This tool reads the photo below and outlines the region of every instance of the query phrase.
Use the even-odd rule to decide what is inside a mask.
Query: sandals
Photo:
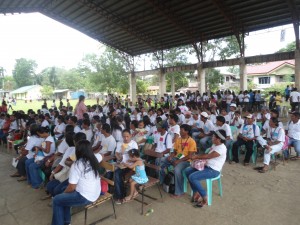
[[[263,169],[265,167],[262,166],[260,167],[255,167],[252,169],[257,170],[258,170],[258,171]]]
[[[203,201],[199,202],[193,206],[196,208],[202,208],[204,206],[208,205],[208,203]]]
[[[15,174],[10,175],[10,177],[20,177],[22,176],[18,173],[13,173]]]
[[[132,196],[131,199],[134,199],[139,196],[139,192],[135,192]]]
[[[260,173],[265,173],[269,170],[262,169],[257,171]]]
[[[139,192],[135,192],[132,196],[126,196],[123,200],[124,203],[126,203],[131,201],[135,199],[135,198],[139,196]]]
[[[19,182],[26,181],[27,179],[27,178],[23,176],[18,179],[16,180]]]

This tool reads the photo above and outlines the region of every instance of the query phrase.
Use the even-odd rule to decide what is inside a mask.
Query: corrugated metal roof
[[[288,24],[292,23],[292,18],[299,20],[300,0],[210,0],[94,0],[2,0],[0,3],[0,13],[39,12],[78,30],[95,39],[112,47],[120,50],[126,52],[131,55],[137,55],[178,46],[186,45],[204,40],[208,40],[232,35],[237,32],[249,32],[266,28]]]
[[[25,93],[34,88],[39,87],[41,86],[39,85],[32,85],[28,86],[25,86],[17,89],[9,93],[12,94],[16,94]]]

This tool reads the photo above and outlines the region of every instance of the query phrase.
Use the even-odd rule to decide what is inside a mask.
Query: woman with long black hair
[[[71,207],[78,206],[84,206],[89,204],[97,200],[101,192],[100,179],[98,171],[99,171],[99,162],[93,152],[90,142],[86,140],[80,140],[76,145],[75,149],[76,157],[76,161],[72,165],[70,170],[69,179],[69,184],[65,190],[64,193],[57,195],[53,198],[53,210],[52,225],[59,225],[70,224],[71,220],[71,215],[70,211]]]

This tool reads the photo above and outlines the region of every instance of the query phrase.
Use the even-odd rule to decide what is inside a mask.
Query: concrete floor
[[[161,224],[165,225],[184,224],[196,225],[201,224],[218,224],[227,225],[240,224],[244,225],[261,224],[284,225],[295,224],[299,224],[300,214],[296,211],[300,203],[300,181],[299,177],[300,169],[300,162],[289,162],[287,166],[279,165],[276,170],[262,175],[257,173],[250,167],[245,168],[241,165],[230,165],[226,164],[223,170],[223,198],[218,196],[216,183],[213,189],[214,193],[212,206],[199,209],[193,208],[189,202],[189,196],[187,195],[179,199],[172,199],[164,192],[164,202],[157,201],[152,203],[146,210],[151,208],[155,211],[148,216],[144,216],[140,215],[140,203],[135,201],[122,205],[116,205],[117,219],[110,218],[100,223],[104,225],[108,224],[129,225],[135,224],[144,225]],[[8,153],[2,148],[0,148],[0,225],[46,225],[51,224],[52,208],[47,206],[50,200],[42,201],[39,199],[45,194],[44,190],[35,190],[30,187],[24,182],[20,183],[8,175],[16,171],[11,165],[11,159],[14,153]],[[109,214],[112,210],[110,202],[109,201],[97,208],[90,210],[88,219],[89,223],[100,218],[99,217]],[[80,212],[72,217],[72,225],[83,225],[84,213]],[[158,196],[157,188],[153,188],[149,190],[150,194]]]

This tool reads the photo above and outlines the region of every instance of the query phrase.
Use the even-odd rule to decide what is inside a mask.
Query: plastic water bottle
[[[154,209],[149,209],[145,215],[145,216],[149,216],[150,214],[154,212]]]

